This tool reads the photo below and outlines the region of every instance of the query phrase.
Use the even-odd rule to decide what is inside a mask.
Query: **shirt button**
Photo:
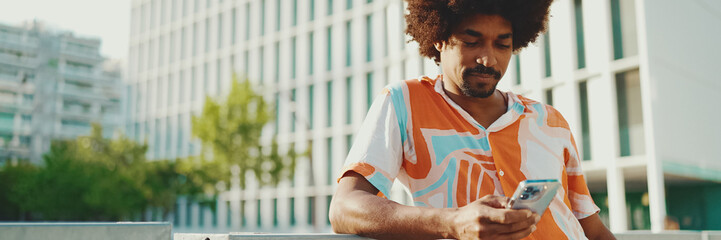
[[[504,176],[504,171],[500,170],[499,173],[500,176]]]

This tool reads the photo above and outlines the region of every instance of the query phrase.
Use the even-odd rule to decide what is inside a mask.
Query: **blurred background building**
[[[301,151],[312,145],[312,155],[300,160],[295,178],[272,188],[259,188],[252,184],[245,190],[236,189],[220,194],[217,203],[209,205],[179,201],[173,218],[175,231],[262,231],[285,232],[330,231],[327,211],[341,166],[373,98],[388,83],[440,72],[433,61],[419,57],[417,45],[404,35],[404,1],[395,0],[133,0],[125,107],[125,130],[132,138],[150,145],[148,158],[166,159],[200,154],[201,145],[191,137],[190,115],[199,113],[206,95],[217,97],[226,93],[233,74],[248,78],[262,88],[263,94],[275,104],[276,121],[266,129],[265,142],[275,135],[284,149],[292,145]],[[609,0],[603,1],[555,0],[552,6],[548,32],[512,60],[499,88],[516,92],[552,105],[561,111],[571,125],[581,154],[589,187],[605,222],[615,232],[639,229],[660,230],[675,224],[682,229],[721,229],[721,208],[716,203],[721,194],[721,147],[721,127],[714,122],[721,117],[714,99],[721,91],[714,67],[721,50],[713,48],[721,39],[721,3],[710,0],[677,1],[669,0]],[[409,204],[409,196],[396,185],[391,198]]]
[[[65,139],[89,134],[91,123],[99,123],[104,127],[106,136],[110,136],[120,123],[121,75],[120,62],[106,61],[99,53],[100,39],[76,36],[71,32],[60,31],[45,27],[42,23],[31,21],[18,26],[0,24],[0,164],[9,161],[29,160],[34,163],[42,163],[41,155],[50,149],[51,139]]]

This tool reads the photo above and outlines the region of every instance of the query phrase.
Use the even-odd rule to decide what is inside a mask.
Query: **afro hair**
[[[551,0],[407,0],[409,13],[405,17],[407,26],[406,31],[419,45],[421,55],[432,58],[436,63],[440,62],[440,52],[434,47],[435,43],[449,40],[452,30],[462,21],[473,14],[500,15],[512,24],[513,38],[512,46],[514,53],[527,46],[530,42],[534,42],[541,32],[545,32]]]

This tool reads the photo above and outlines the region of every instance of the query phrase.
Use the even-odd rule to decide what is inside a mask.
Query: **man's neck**
[[[472,97],[464,95],[450,80],[445,80],[441,83],[443,84],[443,89],[447,96],[467,112],[480,124],[484,127],[487,128],[497,119],[507,111],[507,103],[504,96],[499,90],[495,90],[491,96],[484,98]]]

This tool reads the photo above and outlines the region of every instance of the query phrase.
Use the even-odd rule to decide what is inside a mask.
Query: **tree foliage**
[[[255,92],[250,82],[246,79],[240,81],[234,76],[228,96],[224,99],[216,100],[207,96],[201,115],[192,117],[192,129],[193,135],[200,139],[203,144],[203,153],[200,158],[207,162],[211,158],[223,172],[219,173],[223,181],[229,180],[230,173],[229,169],[233,166],[238,166],[241,172],[240,185],[244,188],[246,184],[244,174],[249,171],[254,172],[257,179],[261,184],[277,184],[283,179],[292,178],[297,155],[292,146],[286,154],[279,153],[279,148],[276,139],[272,139],[270,147],[264,147],[261,141],[261,137],[265,125],[273,120],[273,113],[263,96]]]

